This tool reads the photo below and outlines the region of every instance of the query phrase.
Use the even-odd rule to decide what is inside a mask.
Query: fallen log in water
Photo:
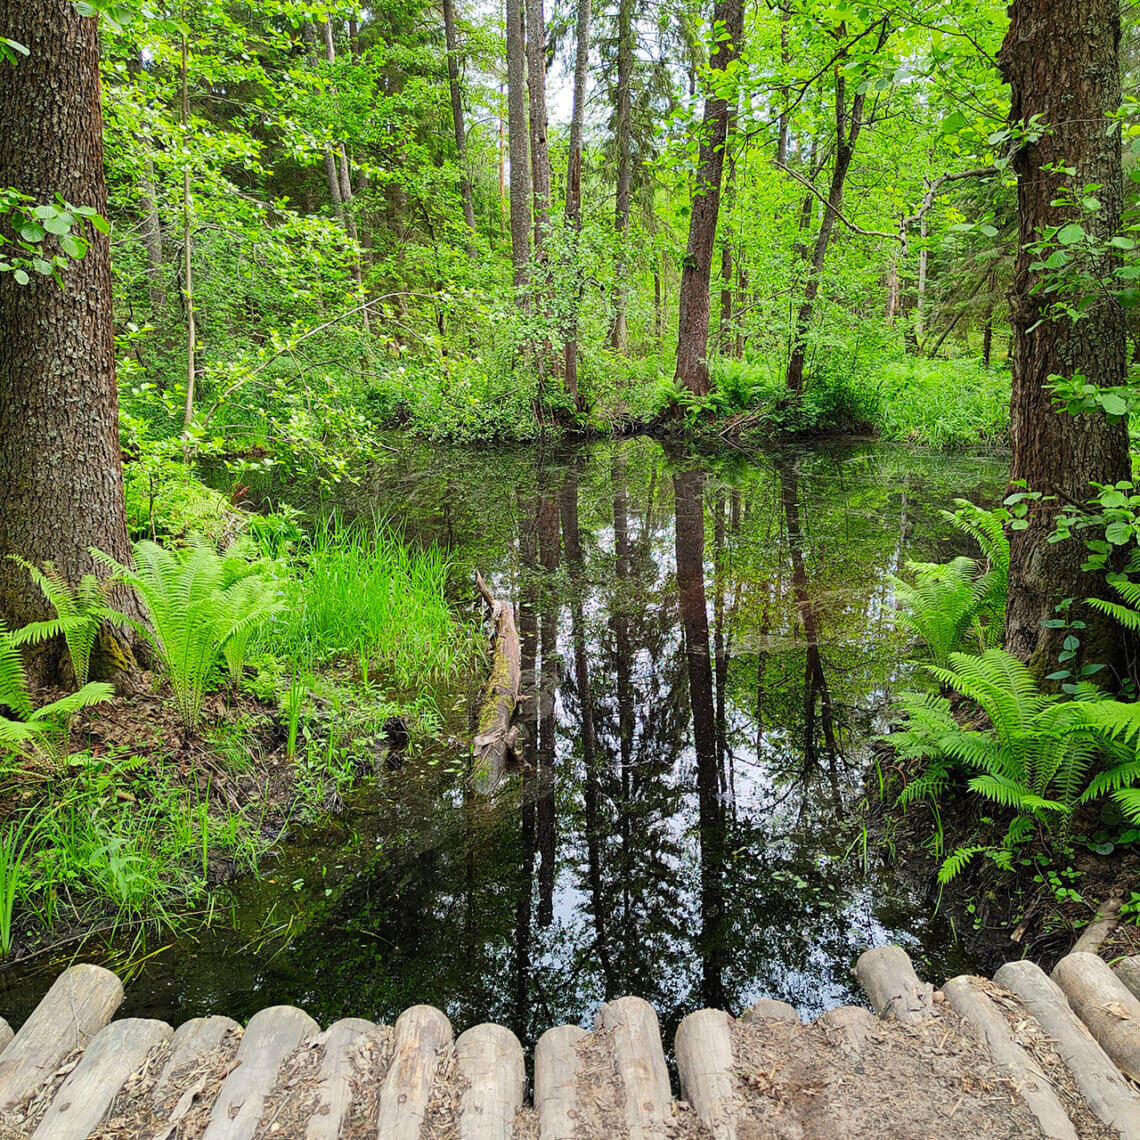
[[[521,645],[512,605],[494,597],[481,574],[476,572],[476,583],[490,610],[493,627],[492,668],[484,692],[479,714],[478,729],[472,745],[474,760],[473,780],[476,791],[485,795],[493,794],[502,779],[508,759],[514,755],[518,739],[518,729],[511,724],[519,698],[521,682]]]

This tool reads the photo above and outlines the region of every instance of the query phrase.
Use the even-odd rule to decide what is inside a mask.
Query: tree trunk
[[[142,237],[147,256],[147,290],[148,302],[152,319],[161,320],[166,315],[166,295],[163,281],[164,269],[161,223],[157,205],[153,161],[148,158],[146,165],[146,173],[140,178],[139,191],[139,202],[142,221]]]
[[[474,234],[476,228],[473,195],[467,164],[467,149],[461,90],[454,6],[453,0],[442,0],[450,100],[457,151],[457,158],[460,169],[460,187],[466,224]]]
[[[720,270],[721,284],[720,296],[721,306],[717,339],[717,350],[724,353],[732,335],[733,315],[733,279],[734,271],[732,222],[731,215],[735,186],[736,163],[733,148],[736,133],[737,117],[734,101],[727,126],[725,148],[727,155],[727,170],[725,176],[725,206],[726,218],[723,228],[721,266]]]
[[[710,313],[710,294],[711,265],[718,218],[729,104],[713,87],[706,96],[701,134],[698,172],[693,192],[688,243],[680,285],[676,380],[698,396],[705,396],[710,388],[707,354]],[[717,0],[714,12],[714,27],[721,23],[727,28],[729,40],[716,40],[710,61],[712,69],[723,72],[740,54],[743,18],[742,0]]]
[[[569,236],[569,256],[572,261],[573,282],[571,307],[564,347],[564,383],[566,392],[579,412],[584,410],[577,383],[578,331],[578,316],[582,290],[582,276],[579,262],[578,243],[581,226],[581,190],[582,130],[587,83],[591,9],[591,0],[578,0],[576,34],[576,50],[572,112],[569,135],[565,214]]]
[[[528,128],[526,104],[526,63],[522,16],[522,0],[506,0],[506,29],[508,108],[508,138],[510,169],[509,199],[512,248],[513,282],[516,290],[524,290],[529,279],[531,210],[530,203],[531,194]]]
[[[853,98],[849,120],[846,113],[846,81],[841,71],[837,69],[835,81],[836,93],[836,155],[827,201],[811,260],[804,296],[797,313],[793,334],[793,344],[786,375],[787,388],[797,398],[803,390],[807,335],[810,328],[826,256],[836,217],[842,206],[845,182],[854,153],[854,149],[862,124],[861,119],[866,95],[861,89]]]
[[[626,352],[628,336],[627,313],[628,290],[626,284],[628,231],[631,213],[632,173],[632,118],[633,22],[634,0],[620,0],[618,9],[617,80],[615,116],[617,163],[614,234],[615,238],[615,261],[614,314],[611,332],[611,344],[615,351]]]
[[[88,227],[89,252],[64,270],[62,290],[50,277],[35,275],[27,286],[19,286],[12,273],[0,273],[0,616],[11,627],[50,616],[41,594],[9,554],[40,564],[50,559],[72,584],[95,567],[87,548],[94,546],[125,563],[131,556],[125,520],[111,306],[112,287],[108,237]],[[107,213],[100,100],[100,52],[96,20],[78,14],[67,0],[0,0],[0,29],[30,50],[19,63],[0,66],[0,183],[45,204],[59,197]],[[53,651],[31,662],[33,675],[42,679],[54,673],[59,655]],[[127,595],[116,601],[138,617],[138,605]]]
[[[1038,256],[1027,248],[1045,229],[1077,220],[1102,243],[1118,232],[1123,207],[1120,132],[1110,128],[1121,101],[1119,49],[1121,15],[1116,0],[1088,0],[1079,13],[1061,0],[1012,0],[1010,26],[999,58],[1011,91],[1011,121],[1017,125],[1035,119],[1048,129],[1034,142],[1026,140],[1017,151],[1019,251],[1009,300],[1014,340],[1011,406],[1011,481],[1024,480],[1031,490],[1058,497],[1031,509],[1028,529],[1011,532],[1010,587],[1006,613],[1005,647],[1045,673],[1066,631],[1042,628],[1061,599],[1108,592],[1102,575],[1081,572],[1086,550],[1080,539],[1049,543],[1055,517],[1063,502],[1087,502],[1093,482],[1113,484],[1130,476],[1127,422],[1111,424],[1101,412],[1073,416],[1054,408],[1047,387],[1053,374],[1071,378],[1079,370],[1089,381],[1104,386],[1122,384],[1125,374],[1125,331],[1122,311],[1114,298],[1099,298],[1078,322],[1048,313],[1048,295],[1033,291],[1042,274],[1029,268]],[[1115,657],[1109,635],[1099,644],[1095,614],[1083,614],[1090,628],[1082,637],[1087,652],[1104,661]],[[1090,216],[1079,207],[1057,203],[1093,184],[1102,208]],[[1090,267],[1104,277],[1112,271],[1110,258]]]
[[[190,168],[188,164],[183,169],[182,202],[183,225],[182,258],[184,303],[187,323],[187,352],[186,356],[187,374],[183,419],[183,436],[188,440],[193,421],[196,387],[197,322],[194,304],[192,249],[192,201]],[[181,80],[180,121],[187,144],[189,139],[188,56],[187,34],[184,29],[181,36]]]

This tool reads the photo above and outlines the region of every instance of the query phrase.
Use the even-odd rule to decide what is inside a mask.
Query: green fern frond
[[[940,883],[945,884],[950,882],[959,875],[975,856],[987,850],[986,846],[973,845],[959,847],[946,858],[939,870],[937,878]]]

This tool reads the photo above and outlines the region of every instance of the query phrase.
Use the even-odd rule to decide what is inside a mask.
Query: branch
[[[306,340],[345,320],[382,302],[396,296],[408,296],[431,297],[431,294],[402,291],[384,294],[354,307],[288,341],[280,348],[261,363],[258,367],[223,390],[204,415],[204,423],[208,425],[224,401],[236,391],[251,382],[271,364]]]
[[[898,233],[888,233],[880,231],[867,230],[854,224],[811,183],[797,172],[784,164],[774,161],[773,165],[791,176],[805,187],[823,203],[848,229],[857,234],[864,236],[882,238],[901,242],[903,240]]]

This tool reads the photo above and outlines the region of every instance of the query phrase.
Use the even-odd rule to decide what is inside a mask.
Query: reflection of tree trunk
[[[518,898],[516,902],[515,987],[515,1032],[525,1041],[529,1033],[528,1012],[529,1002],[531,923],[536,824],[535,819],[535,784],[533,763],[524,764],[521,816],[521,855]],[[537,559],[537,538],[534,528],[524,523],[520,532],[519,552],[522,586],[518,610],[523,685],[530,699],[524,700],[519,718],[525,729],[523,747],[529,759],[535,755],[537,731],[536,673],[537,651],[537,620],[535,567]],[[524,519],[533,514],[527,504],[519,503],[519,518]]]
[[[632,651],[628,626],[626,586],[630,571],[630,558],[628,524],[628,501],[624,447],[621,442],[614,445],[611,468],[616,562],[616,598],[611,614],[611,626],[615,636],[622,798],[621,823],[623,867],[628,868],[631,857],[630,806],[633,795],[632,751],[634,728],[632,673]],[[627,875],[623,875],[625,915],[628,919],[630,902]]]
[[[538,922],[541,927],[547,927],[552,923],[555,870],[556,832],[554,775],[555,753],[555,693],[558,677],[557,627],[558,623],[558,607],[549,582],[544,580],[541,590],[539,634],[541,680],[538,691],[539,721],[537,826],[540,857],[538,876],[539,893]],[[552,498],[541,498],[538,509],[537,526],[540,562],[547,573],[556,570],[559,563],[559,525],[558,502]]]
[[[722,781],[721,791],[724,795],[725,762],[727,749],[726,704],[726,687],[729,658],[726,633],[724,551],[726,523],[724,493],[718,491],[714,507],[714,663],[716,751],[718,768]]]
[[[584,798],[589,887],[595,935],[595,951],[602,970],[605,997],[608,1001],[613,995],[613,974],[606,935],[601,864],[602,833],[599,812],[599,772],[583,611],[582,558],[580,544],[578,509],[578,469],[572,466],[562,492],[561,517],[566,557],[571,576],[571,609],[575,678],[581,713],[581,736],[584,770]]]
[[[716,730],[703,562],[704,546],[703,492],[705,475],[697,470],[674,475],[676,567],[679,602],[684,635],[697,770],[701,867],[701,913],[702,1001],[708,1006],[723,1008],[725,1004],[723,984],[724,954],[722,943],[724,902],[723,895],[723,869],[725,840],[724,811],[718,770]]]
[[[805,669],[804,728],[805,761],[815,766],[815,722],[817,701],[820,707],[820,716],[829,757],[833,759],[838,753],[830,693],[824,672],[819,646],[818,615],[815,601],[811,596],[803,555],[805,543],[800,512],[797,469],[795,463],[780,462],[778,466],[781,480],[781,494],[785,513],[793,575],[793,590],[806,644]]]

